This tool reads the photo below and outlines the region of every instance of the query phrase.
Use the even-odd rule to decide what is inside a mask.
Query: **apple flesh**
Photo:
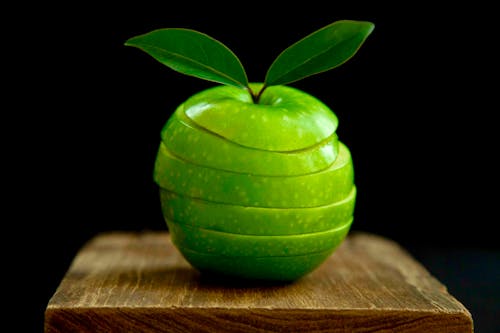
[[[336,136],[338,121],[334,113],[323,103],[306,93],[294,88],[283,86],[271,86],[264,91],[258,104],[254,104],[247,90],[226,86],[218,86],[198,93],[181,104],[163,128],[154,171],[154,180],[159,185],[162,211],[175,245],[188,261],[199,270],[247,278],[283,280],[294,280],[311,271],[323,262],[345,238],[353,220],[356,191],[352,158],[349,150]],[[251,88],[256,92],[261,85],[252,83]]]

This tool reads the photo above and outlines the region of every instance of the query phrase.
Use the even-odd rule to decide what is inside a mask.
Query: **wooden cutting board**
[[[395,242],[376,235],[364,233],[352,233],[324,264],[310,274],[293,283],[247,282],[231,279],[224,279],[200,274],[189,265],[171,243],[168,232],[111,232],[98,235],[92,239],[80,250],[47,306],[45,314],[45,332],[302,332],[473,332],[473,321],[470,313],[460,302],[447,292],[446,287],[442,284]]]

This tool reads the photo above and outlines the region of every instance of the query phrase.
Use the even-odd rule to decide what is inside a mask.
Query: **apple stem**
[[[259,90],[256,95],[248,86],[248,91],[249,91],[251,96],[254,103],[255,104],[259,104],[260,99],[262,95],[262,94],[267,87],[265,84],[264,84],[260,90]]]

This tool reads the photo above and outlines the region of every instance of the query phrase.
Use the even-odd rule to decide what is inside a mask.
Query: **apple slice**
[[[291,256],[302,255],[330,250],[341,242],[348,232],[352,223],[352,218],[351,218],[338,227],[327,231],[297,235],[273,236],[265,236],[245,235],[228,233],[205,229],[167,220],[173,243],[180,248],[188,248],[201,253],[213,254],[230,257],[258,257],[281,256]]]
[[[171,154],[162,142],[160,145],[154,169],[154,179],[161,188],[190,197],[216,202],[247,206],[282,208],[303,207],[313,207],[327,205],[342,200],[351,192],[354,181],[353,165],[350,153],[346,146],[339,142],[339,152],[335,161],[328,169],[315,173],[305,175],[285,177],[273,176],[257,176],[248,174],[225,171],[201,166],[187,162]]]
[[[316,98],[300,90],[287,86],[268,86],[263,93],[258,104],[254,103],[250,94],[246,90],[231,86],[218,86],[204,90],[192,96],[184,103],[186,115],[198,125],[226,139],[247,147],[273,151],[292,151],[307,148],[317,144],[331,136],[335,131],[338,125],[338,120],[335,114],[323,103]],[[249,84],[251,91],[259,91],[263,84]]]
[[[173,154],[193,163],[223,170],[260,175],[285,176],[298,175],[316,172],[327,168],[334,162],[338,152],[338,138],[335,133],[326,139],[315,145],[302,150],[286,152],[275,152],[245,147],[225,139],[198,126],[184,114],[184,104],[182,104],[163,128],[161,132],[162,141]]]
[[[297,256],[275,257],[229,257],[197,252],[187,248],[179,248],[179,250],[186,260],[194,267],[202,272],[213,273],[250,279],[259,279],[283,281],[291,281],[296,280],[312,271],[323,263],[333,252],[334,248],[321,252]]]
[[[248,207],[211,202],[182,196],[175,193],[160,189],[160,199],[165,220],[172,220],[201,228],[230,233],[250,235],[290,235],[325,231],[339,226],[353,216],[356,196],[356,189],[354,185],[349,195],[342,200],[329,205],[309,208],[274,208]]]

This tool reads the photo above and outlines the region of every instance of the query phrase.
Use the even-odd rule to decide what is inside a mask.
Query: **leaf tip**
[[[375,24],[373,22],[365,21],[365,22],[367,26],[367,35],[371,34],[375,28]]]
[[[135,44],[134,41],[136,38],[137,37],[132,37],[130,38],[129,38],[125,41],[123,45],[128,46],[136,46],[136,42]]]

